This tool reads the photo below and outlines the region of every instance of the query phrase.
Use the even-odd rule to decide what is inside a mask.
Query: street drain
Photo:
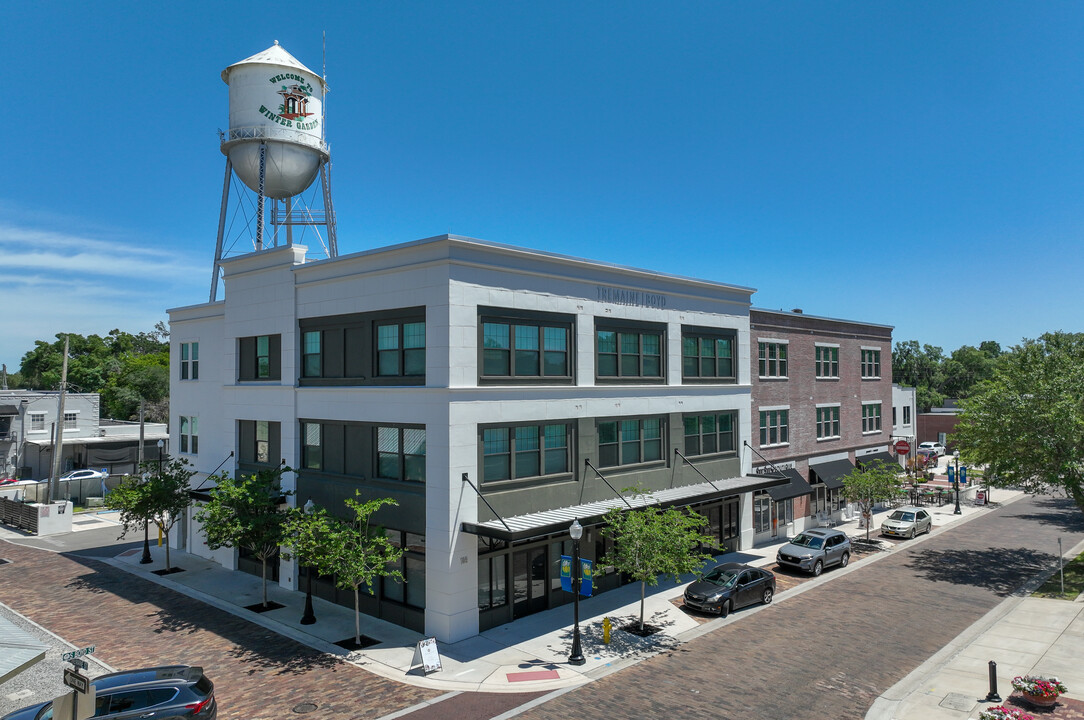
[[[294,713],[303,714],[309,713],[314,711],[318,709],[318,705],[313,703],[307,702],[296,705],[292,710]]]

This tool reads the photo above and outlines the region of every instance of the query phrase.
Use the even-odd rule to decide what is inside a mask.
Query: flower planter
[[[1045,708],[1054,706],[1057,702],[1058,695],[1054,694],[1044,695],[1021,692],[1022,698],[1032,705]]]

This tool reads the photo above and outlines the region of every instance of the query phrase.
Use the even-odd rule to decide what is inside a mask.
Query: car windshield
[[[793,545],[818,549],[822,547],[824,540],[823,538],[802,533],[797,536],[790,541]]]
[[[897,510],[890,515],[889,518],[891,520],[912,522],[915,518],[914,513]]]
[[[717,567],[704,576],[703,580],[710,583],[723,587],[727,587],[733,584],[738,574],[738,571]]]

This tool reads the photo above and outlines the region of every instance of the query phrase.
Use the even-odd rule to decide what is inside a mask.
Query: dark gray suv
[[[182,665],[140,669],[103,675],[91,680],[96,692],[94,717],[109,720],[128,720],[138,718],[152,718],[156,720],[216,720],[217,710],[213,692],[214,685],[203,673],[202,668]],[[52,720],[53,713],[52,700],[19,710],[4,716],[0,720]]]
[[[824,568],[837,564],[844,568],[849,562],[851,548],[850,541],[846,534],[841,531],[824,528],[813,528],[802,532],[780,548],[777,553],[777,561],[780,566],[798,569],[818,577]]]

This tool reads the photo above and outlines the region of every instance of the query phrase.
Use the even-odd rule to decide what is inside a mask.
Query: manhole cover
[[[303,714],[309,713],[314,711],[318,709],[318,705],[313,703],[305,702],[297,705],[292,709],[294,713]]]
[[[946,708],[963,712],[969,712],[978,704],[976,700],[970,696],[953,692],[947,694],[939,704]]]

